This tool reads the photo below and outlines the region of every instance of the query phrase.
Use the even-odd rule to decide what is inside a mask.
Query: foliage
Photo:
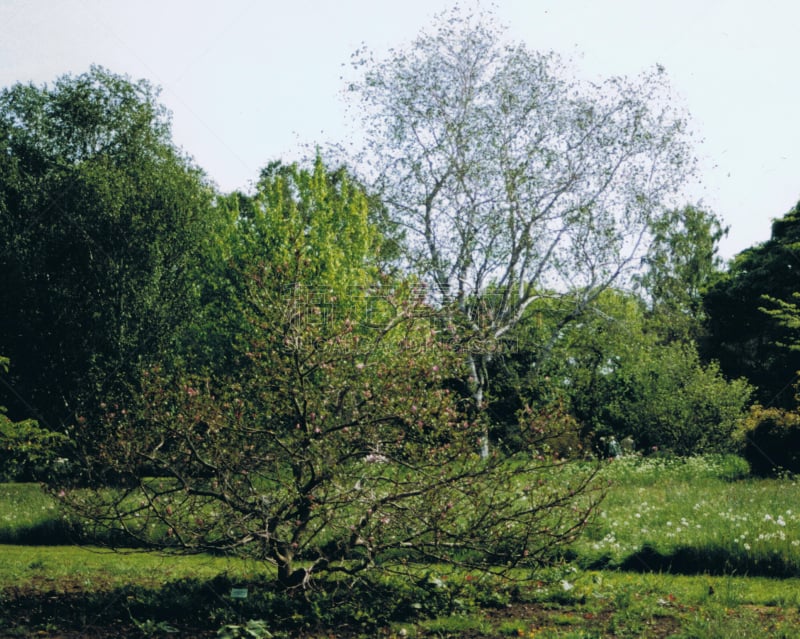
[[[626,362],[628,369],[621,369],[600,381],[596,387],[597,395],[585,397],[587,411],[591,409],[591,402],[595,400],[597,409],[592,421],[607,426],[615,433],[632,437],[639,447],[646,450],[666,450],[681,455],[700,454],[710,452],[731,452],[734,448],[733,435],[744,413],[749,397],[748,385],[742,380],[727,382],[714,363],[703,367],[693,346],[673,344],[660,348],[657,357],[636,362]]]
[[[0,343],[12,362],[9,385],[1,389],[0,397],[13,417],[35,417],[42,428],[62,432],[64,428],[91,429],[101,401],[114,402],[126,397],[142,363],[158,360],[171,350],[177,334],[195,309],[190,272],[201,238],[212,194],[201,173],[171,144],[167,112],[157,102],[157,92],[145,81],[134,82],[95,66],[87,74],[61,77],[51,86],[16,85],[0,92]]]
[[[0,411],[0,470],[0,480],[5,481],[38,479],[43,480],[52,476],[59,449],[66,449],[68,440],[63,434],[39,428],[35,420],[27,420],[12,422],[4,413]]]
[[[754,472],[762,476],[784,471],[795,473],[800,472],[800,415],[796,410],[789,410],[772,407],[766,408],[758,404],[752,407],[738,435],[743,440],[743,453],[750,463]]]
[[[785,325],[779,317],[769,318],[761,309],[767,306],[774,308],[778,302],[792,303],[794,294],[800,288],[797,277],[798,245],[800,238],[800,204],[781,218],[774,221],[770,240],[743,251],[734,258],[727,274],[708,290],[704,298],[708,335],[702,343],[704,357],[718,359],[722,371],[729,377],[746,377],[756,388],[756,399],[765,406],[788,408],[795,406],[793,388],[800,365],[800,352],[784,348],[781,344],[791,344],[794,340],[792,328]],[[764,302],[765,296],[775,301],[771,304]]]
[[[267,623],[263,620],[249,620],[245,625],[228,624],[222,627],[218,632],[217,636],[223,639],[253,638],[256,639],[270,639],[275,636],[269,631]]]
[[[722,261],[717,254],[718,243],[729,231],[714,213],[691,206],[669,212],[651,223],[652,240],[645,257],[645,268],[636,280],[648,299],[651,324],[665,342],[675,341],[688,342],[700,337],[704,321],[703,304],[703,293],[722,273]]]
[[[552,302],[531,304],[526,316],[513,333],[515,351],[505,357],[495,374],[496,382],[491,391],[493,416],[507,431],[514,423],[508,419],[515,404],[508,398],[521,397],[538,411],[554,403],[576,418],[582,430],[584,453],[602,437],[632,438],[639,450],[661,449],[683,455],[731,451],[735,445],[732,436],[745,411],[751,390],[743,380],[727,381],[715,363],[702,365],[693,343],[676,341],[665,344],[659,331],[649,330],[652,325],[642,302],[636,296],[608,289],[598,297],[579,322],[562,329],[548,347],[552,350],[549,358],[542,358],[538,349],[542,335],[554,330],[547,323],[557,322],[557,313],[551,313]]]
[[[549,436],[533,425],[526,429],[526,444],[514,457],[481,460],[474,453],[481,429],[462,409],[460,397],[446,382],[459,375],[458,347],[411,282],[373,276],[358,229],[344,234],[323,203],[302,223],[293,223],[292,213],[315,201],[290,188],[280,192],[297,200],[263,209],[277,217],[269,231],[287,236],[289,249],[277,245],[270,260],[251,270],[242,307],[249,331],[242,337],[239,368],[210,375],[154,368],[144,376],[139,402],[109,410],[85,476],[98,490],[67,489],[65,500],[96,535],[106,539],[120,533],[144,546],[242,554],[276,564],[279,582],[285,589],[304,585],[325,572],[352,574],[376,567],[398,569],[417,561],[457,563],[492,571],[549,559],[557,548],[573,538],[585,524],[599,496],[592,482],[592,472],[564,475],[563,464],[533,454]],[[326,270],[325,257],[339,254],[354,262]],[[365,226],[363,214],[341,223]],[[103,485],[113,477],[114,488]]]
[[[777,345],[796,351],[800,349],[800,341],[798,341],[796,332],[800,327],[800,309],[795,302],[772,297],[766,294],[761,297],[769,307],[762,307],[759,309],[772,318],[776,320],[785,328],[793,332],[791,341],[787,343],[781,342],[776,342]],[[791,295],[793,300],[800,299],[800,292],[795,292]]]
[[[242,364],[237,351],[251,332],[248,316],[249,282],[253,270],[264,264],[278,265],[278,276],[281,282],[297,281],[307,288],[310,302],[329,314],[362,300],[377,275],[377,266],[382,250],[381,237],[371,219],[374,203],[344,168],[329,169],[318,154],[310,168],[273,162],[263,170],[252,195],[237,193],[218,198],[218,211],[205,253],[208,259],[199,266],[196,278],[201,290],[202,307],[194,320],[183,346],[194,366],[204,366],[223,374]]]
[[[800,396],[795,395],[795,406],[791,407],[784,401],[783,407],[754,405],[751,410],[740,434],[744,444],[745,454],[751,462],[755,471],[761,474],[780,472],[796,473],[800,468],[800,456],[797,451],[800,444],[800,414],[798,414],[798,402]],[[795,300],[800,299],[800,293],[795,292],[791,294],[791,300],[778,298],[765,294],[762,299],[766,306],[758,309],[779,324],[786,334],[785,341],[776,341],[773,346],[781,347],[790,352],[800,351],[800,343],[797,332],[800,327],[800,311]]]
[[[371,285],[375,274],[374,261],[380,251],[380,237],[370,219],[369,198],[363,188],[357,184],[344,168],[328,170],[318,154],[310,170],[301,169],[298,165],[271,164],[262,171],[251,211],[241,223],[245,227],[244,238],[251,248],[250,262],[256,261],[255,251],[263,251],[263,257],[292,271],[283,276],[290,281],[301,280],[341,298],[351,292]]]
[[[563,298],[561,325],[574,321],[601,291],[627,276],[639,263],[648,229],[692,170],[683,120],[668,104],[666,81],[661,69],[635,80],[615,78],[594,87],[568,80],[556,55],[533,52],[521,44],[506,44],[490,14],[468,15],[457,8],[438,17],[432,31],[422,33],[407,50],[391,51],[386,60],[374,62],[364,50],[354,56],[355,67],[364,77],[350,86],[360,102],[368,143],[363,165],[397,225],[405,229],[405,259],[428,283],[434,297],[448,309],[458,333],[480,337],[464,355],[468,366],[464,380],[479,412],[483,409],[489,368],[500,338],[519,321],[526,307],[543,295]]]
[[[35,420],[25,420],[14,422],[7,417],[5,408],[0,405],[0,481],[22,480],[36,477],[42,479],[52,472],[52,465],[60,449],[66,445],[67,438],[62,434],[39,428]],[[9,361],[7,358],[0,356],[0,374],[7,374]]]

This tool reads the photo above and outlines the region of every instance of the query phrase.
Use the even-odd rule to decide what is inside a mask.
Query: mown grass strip
[[[135,584],[146,587],[160,586],[171,581],[190,578],[200,580],[211,579],[223,573],[233,578],[249,579],[273,575],[271,568],[263,564],[242,559],[199,555],[179,555],[131,552],[115,552],[97,548],[70,546],[35,546],[3,545],[0,549],[0,587],[11,587],[37,590],[68,591],[83,587],[86,591],[114,588]]]

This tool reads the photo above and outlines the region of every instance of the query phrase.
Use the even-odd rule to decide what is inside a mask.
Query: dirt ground
[[[152,626],[139,627],[131,618],[126,618],[125,602],[119,602],[115,609],[100,609],[82,593],[7,591],[0,596],[2,607],[0,614],[0,639],[31,637],[43,639],[140,639],[144,637],[179,637],[183,639],[208,639],[217,636],[218,628],[203,628],[200,623],[195,626],[185,623],[166,621],[172,628],[171,632]],[[485,618],[494,628],[505,622],[519,622],[521,628],[533,630],[551,625],[552,616],[557,614],[562,628],[567,618],[574,617],[574,627],[601,633],[606,630],[613,611],[592,614],[561,608],[557,611],[533,604],[517,604],[504,608],[485,611]],[[363,635],[363,631],[346,632],[341,629],[319,629],[314,631],[294,632],[287,635],[297,639],[353,639]],[[653,639],[668,638],[679,629],[680,621],[673,617],[666,616],[652,620],[647,636]],[[509,636],[507,631],[503,633],[462,632],[451,636],[463,639],[492,639]],[[375,637],[392,637],[388,630],[377,630]],[[431,636],[441,637],[446,636],[438,632]]]

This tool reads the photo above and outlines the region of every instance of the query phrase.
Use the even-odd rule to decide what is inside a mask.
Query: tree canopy
[[[429,284],[436,299],[453,313],[455,325],[481,336],[475,343],[487,345],[496,342],[521,318],[526,307],[542,296],[564,296],[572,305],[562,305],[564,322],[577,318],[602,290],[632,274],[646,249],[648,229],[665,211],[693,168],[683,116],[671,108],[665,74],[660,68],[636,79],[612,78],[595,87],[570,80],[556,54],[533,52],[524,45],[507,43],[489,15],[471,16],[458,8],[439,16],[432,30],[421,34],[407,50],[396,50],[376,63],[364,51],[355,57],[364,78],[351,86],[362,107],[367,143],[365,170],[386,204],[390,218],[406,232],[405,259]],[[473,399],[480,408],[487,383],[486,365],[494,346],[478,347],[467,355]]]
[[[689,342],[700,338],[704,327],[703,296],[707,290],[723,273],[723,263],[718,254],[719,241],[727,234],[728,230],[715,213],[692,206],[686,206],[668,212],[663,216],[654,220],[651,227],[652,239],[644,259],[644,268],[636,277],[636,281],[647,300],[651,322],[664,340]]]
[[[177,333],[196,309],[190,275],[213,195],[202,174],[171,142],[168,114],[157,101],[157,92],[145,81],[134,82],[95,66],[85,74],[61,77],[51,86],[16,85],[0,92],[0,343],[11,360],[10,387],[0,389],[0,396],[13,415],[38,418],[41,426],[57,431],[98,414],[100,403],[125,396],[141,362],[150,361],[171,350]]]
[[[285,286],[301,286],[309,298],[309,306],[318,305],[330,314],[352,305],[362,306],[369,290],[376,284],[383,240],[373,220],[369,196],[344,167],[329,168],[318,153],[309,166],[273,162],[264,168],[252,194],[235,193],[217,198],[216,214],[204,253],[207,259],[198,268],[195,279],[201,292],[201,306],[188,333],[185,348],[195,366],[200,362],[222,372],[235,365],[237,339],[244,338],[250,331],[247,320],[251,278],[267,265]]]
[[[757,389],[757,398],[764,406],[794,407],[794,386],[800,365],[800,354],[781,345],[793,342],[794,337],[791,328],[765,313],[762,308],[776,308],[765,297],[791,304],[798,289],[798,271],[800,264],[800,209],[799,205],[773,223],[771,237],[768,241],[745,250],[734,258],[727,273],[709,289],[703,300],[707,319],[708,336],[703,342],[705,357],[718,360],[725,374],[730,377],[746,377]]]

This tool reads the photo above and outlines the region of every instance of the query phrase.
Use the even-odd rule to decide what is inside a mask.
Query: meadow
[[[273,590],[271,568],[235,558],[111,552],[69,543],[77,529],[59,511],[58,504],[33,484],[0,485],[0,602],[0,636],[107,636],[112,627],[114,636],[251,637],[535,637],[539,638],[640,637],[797,637],[800,631],[800,484],[791,477],[764,479],[750,477],[746,464],[737,457],[701,457],[684,459],[627,457],[606,463],[601,473],[609,485],[607,497],[584,535],[570,548],[561,564],[521,576],[529,578],[517,584],[435,566],[421,566],[416,584],[401,583],[385,575],[349,587],[326,581],[303,597],[287,598]],[[233,596],[246,587],[248,597]]]

